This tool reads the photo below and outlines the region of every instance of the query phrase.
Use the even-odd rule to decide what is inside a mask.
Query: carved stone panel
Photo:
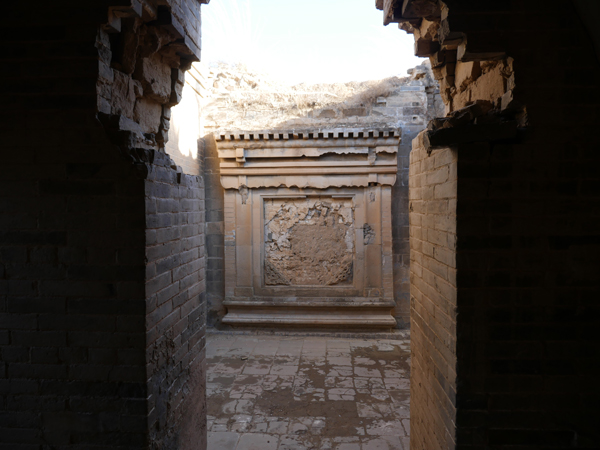
[[[322,130],[317,132],[263,133],[229,133],[217,139],[222,184],[225,189],[224,204],[225,230],[225,305],[228,309],[222,323],[240,326],[286,326],[355,329],[392,328],[396,323],[390,312],[394,306],[391,216],[391,188],[396,178],[399,137],[395,130]]]
[[[265,199],[264,204],[264,267],[265,285],[325,286],[353,284],[353,265],[355,254],[354,210],[351,199],[340,199],[328,197],[308,197],[287,199]]]

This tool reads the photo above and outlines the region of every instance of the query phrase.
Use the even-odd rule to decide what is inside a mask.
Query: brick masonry
[[[470,449],[501,448],[596,448],[600,442],[596,406],[598,373],[600,310],[598,208],[598,137],[589,131],[595,126],[600,95],[599,62],[591,39],[572,2],[470,3],[449,0],[445,19],[453,31],[465,32],[470,53],[503,51],[514,60],[512,73],[506,71],[505,87],[509,88],[501,100],[488,96],[507,118],[516,111],[512,98],[526,106],[526,116],[516,116],[522,129],[500,140],[494,126],[467,144],[468,128],[453,147],[457,176],[456,189],[456,282],[447,292],[431,289],[426,298],[420,286],[427,286],[425,275],[437,283],[443,278],[444,266],[435,262],[433,276],[415,265],[411,270],[412,315],[411,449],[451,448]],[[411,232],[424,232],[424,223],[435,224],[442,212],[436,209],[411,214]],[[421,151],[422,140],[416,139],[413,160],[434,161],[444,149],[434,149],[429,157]],[[440,182],[446,175],[437,171],[423,174],[423,162],[413,173],[425,175],[425,182]],[[422,187],[411,184],[411,199],[423,197]],[[480,82],[471,95],[489,94]],[[456,306],[446,314],[437,314],[448,304]],[[444,241],[436,241],[432,250],[444,249]],[[539,53],[541,45],[552,52],[550,56]],[[454,366],[457,379],[451,379]],[[411,235],[415,247],[420,243]]]
[[[4,448],[139,449],[149,446],[147,397],[164,372],[167,399],[154,402],[162,409],[171,395],[175,405],[197,408],[176,384],[189,376],[170,366],[180,356],[169,356],[147,368],[146,204],[147,191],[160,198],[144,181],[154,163],[131,160],[131,154],[116,146],[97,117],[98,109],[112,115],[113,97],[98,97],[98,80],[109,81],[110,37],[98,31],[109,20],[106,2],[89,1],[74,8],[64,3],[38,4],[12,2],[3,12],[1,61],[10,69],[0,73],[3,87],[0,117],[4,149],[0,169],[0,418],[0,443]],[[599,296],[598,173],[598,137],[595,133],[600,99],[599,65],[590,33],[571,1],[471,2],[448,0],[451,29],[467,33],[471,52],[506,52],[514,58],[515,94],[526,107],[530,127],[511,142],[475,143],[458,147],[457,251],[456,412],[455,430],[441,418],[453,412],[446,402],[434,398],[419,410],[412,433],[413,448],[429,439],[426,433],[456,438],[456,447],[475,449],[506,447],[533,448],[591,448],[600,442],[597,429]],[[179,414],[156,409],[156,422],[167,426],[152,434],[155,444],[174,445],[167,430],[178,426]],[[425,368],[427,351],[425,333],[436,324],[432,319],[423,332],[412,330],[414,366]],[[199,5],[189,0],[180,2],[175,14],[188,30],[186,6],[193,10]],[[423,405],[423,392],[414,391],[414,411]],[[452,365],[451,356],[434,362],[441,370]],[[451,398],[452,382],[440,394]],[[177,355],[179,340],[174,346],[167,355]]]
[[[453,448],[455,439],[456,405],[456,368],[457,364],[456,341],[457,307],[456,236],[457,175],[458,161],[457,152],[449,148],[437,150],[428,155],[422,143],[422,133],[413,142],[413,147],[410,157],[410,192],[409,205],[411,260],[410,269],[411,299],[411,428],[416,431],[411,444],[413,448],[433,450]],[[436,405],[435,410],[430,408],[431,404]]]
[[[126,78],[118,68],[110,68],[112,45],[106,30],[111,19],[107,3],[91,1],[75,9],[59,4],[38,6],[12,3],[4,13],[11,23],[2,25],[2,62],[15,70],[1,73],[2,83],[11,89],[3,91],[0,124],[4,135],[0,183],[0,449],[99,449],[196,448],[206,440],[203,393],[204,300],[204,242],[202,209],[203,193],[202,180],[179,173],[151,134],[143,135],[144,127],[156,127],[143,117],[143,105],[154,111],[140,90],[131,100],[139,103],[136,114],[127,118],[115,109],[121,97],[113,78]],[[197,22],[198,1],[186,0],[175,7],[180,32]],[[170,260],[170,241],[177,239],[188,253],[188,259]],[[193,39],[180,49],[184,54],[200,40]],[[178,83],[169,76],[169,89]],[[133,136],[143,137],[143,141],[129,139]],[[137,14],[126,8],[125,14]]]
[[[207,296],[208,322],[209,326],[220,327],[220,321],[225,314],[225,309],[222,303],[224,299],[225,288],[224,245],[224,190],[220,181],[220,161],[218,157],[216,143],[212,135],[208,135],[202,141],[204,145],[204,177],[206,181],[206,231],[207,253]]]
[[[148,378],[148,403],[151,444],[161,449],[202,448],[206,440],[205,367],[206,295],[205,271],[204,194],[202,177],[177,172],[170,166],[174,163],[167,155],[156,152],[145,183],[146,215],[146,374]]]
[[[99,448],[112,448],[112,442],[118,441],[122,448],[142,448],[146,440],[146,412],[144,268],[144,224],[143,183],[111,147],[92,114],[61,112],[56,121],[44,120],[45,113],[36,114],[42,121],[34,121],[37,130],[47,129],[45,146],[21,139],[21,147],[2,168],[2,229],[0,233],[2,321],[2,366],[0,384],[2,388],[2,441],[9,448],[38,448],[42,444],[83,448],[92,443]],[[72,137],[68,146],[63,145],[67,131]]]

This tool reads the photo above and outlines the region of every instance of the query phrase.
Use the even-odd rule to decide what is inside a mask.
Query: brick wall
[[[110,61],[109,38],[98,28],[108,20],[108,6],[100,1],[77,6],[12,4],[6,8],[0,35],[3,65],[13,68],[0,74],[3,87],[0,126],[4,138],[0,181],[0,449],[144,449],[156,442],[167,448],[193,448],[205,440],[201,420],[203,401],[202,362],[202,279],[188,286],[189,277],[177,278],[182,271],[202,273],[202,247],[204,241],[201,214],[188,209],[202,206],[201,181],[178,174],[153,150],[138,151],[126,144],[129,131],[109,128],[116,123],[136,127],[121,116],[100,122],[97,102],[120,98],[103,85],[101,101],[96,87],[110,72],[98,59]],[[198,261],[180,262],[180,267],[169,267],[160,255],[151,256],[150,235],[156,227],[157,239],[174,239],[178,231],[198,253]],[[189,313],[186,321],[169,322],[176,316],[165,313],[166,307],[152,309],[156,285],[146,258],[156,262],[155,278],[168,272],[180,292],[168,291],[178,313]],[[179,209],[172,210],[173,224],[147,212],[146,197],[160,198],[171,194]],[[169,352],[154,352],[155,334],[159,329],[169,341]],[[149,394],[155,407],[150,423],[166,427],[149,433]],[[120,147],[114,144],[115,134],[123,138]],[[196,8],[197,0],[189,0],[190,7]],[[159,384],[163,394],[154,396]]]
[[[35,134],[22,122],[16,126],[20,136],[18,145],[0,167],[1,175],[0,289],[2,326],[1,401],[2,442],[6,448],[37,448],[42,444],[83,448],[92,443],[99,448],[112,448],[115,441],[123,448],[142,448],[146,440],[146,400],[144,316],[144,222],[143,183],[111,147],[92,114],[61,112],[55,113],[56,120],[48,120],[43,111],[27,113]]]
[[[202,141],[204,146],[205,164],[204,176],[206,181],[206,230],[207,252],[207,293],[208,325],[215,327],[221,327],[220,320],[225,314],[225,308],[222,304],[224,296],[224,190],[220,181],[220,161],[218,157],[215,139],[212,135],[206,135]]]
[[[514,99],[526,107],[526,116],[517,117],[525,127],[512,136],[499,140],[493,125],[488,136],[480,135],[470,143],[465,143],[468,130],[456,134],[463,141],[454,146],[457,155],[456,256],[456,325],[452,333],[456,340],[456,381],[439,390],[450,400],[455,394],[455,422],[445,423],[442,418],[450,406],[444,398],[423,397],[428,381],[426,342],[430,341],[439,316],[426,316],[423,329],[416,327],[422,316],[414,315],[411,335],[413,342],[411,449],[433,448],[427,443],[432,435],[443,436],[455,427],[455,448],[595,448],[600,441],[597,410],[592,399],[597,398],[600,310],[598,206],[599,202],[599,138],[589,130],[595,125],[600,95],[599,63],[591,40],[571,1],[503,3],[489,2],[463,2],[447,0],[451,30],[466,33],[469,52],[505,52],[514,59],[514,74],[506,82]],[[411,290],[416,293],[425,276],[411,280]],[[504,117],[510,117],[511,107],[503,100]],[[446,358],[435,362],[438,366],[448,363]],[[440,372],[436,381],[447,383]],[[433,214],[429,211],[421,220],[428,220]]]
[[[398,165],[397,180],[392,189],[392,225],[393,247],[392,245],[394,280],[394,297],[396,305],[393,314],[397,321],[397,328],[410,328],[410,302],[409,275],[410,271],[409,218],[408,210],[409,206],[409,159],[412,146],[412,142],[430,119],[441,113],[441,99],[439,91],[435,85],[429,86],[407,86],[403,87],[386,99],[385,103],[374,108],[375,113],[390,121],[396,121],[401,128],[402,137],[398,152]]]
[[[146,353],[148,385],[148,403],[151,445],[161,449],[202,448],[206,442],[205,369],[206,290],[205,275],[204,191],[201,177],[179,173],[171,168],[172,160],[165,154],[154,152],[147,155],[153,159],[145,184],[146,210]]]
[[[456,243],[457,153],[449,148],[434,150],[429,156],[422,142],[422,133],[413,142],[413,149],[410,155],[410,178],[409,217],[410,221],[411,343],[411,448],[434,450],[454,449],[456,413],[456,367],[457,363],[456,340],[457,315],[456,310]]]
[[[402,129],[402,138],[398,152],[398,165],[397,180],[392,189],[392,245],[394,278],[394,296],[396,304],[394,315],[398,323],[398,328],[408,328],[410,324],[410,291],[409,287],[410,279],[409,209],[409,164],[412,142],[422,129],[424,125],[404,125]]]

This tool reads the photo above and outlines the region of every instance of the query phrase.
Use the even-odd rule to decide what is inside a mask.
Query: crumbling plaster
[[[312,197],[304,199],[291,199],[285,200],[269,199],[264,201],[265,219],[265,285],[334,285],[352,282],[352,268],[355,250],[354,241],[355,237],[353,207],[351,200],[322,197]]]
[[[289,130],[307,137],[332,128],[350,133],[377,127],[402,129],[403,138],[400,145],[389,143],[387,147],[378,147],[378,153],[371,152],[368,158],[377,159],[377,164],[389,162],[388,157],[395,160],[398,176],[392,190],[392,219],[395,309],[394,313],[399,327],[408,327],[409,318],[408,271],[409,262],[408,245],[408,158],[411,140],[425,127],[428,120],[443,114],[443,104],[431,70],[426,64],[410,70],[407,78],[393,77],[386,80],[318,85],[285,86],[241,66],[220,65],[203,68],[204,84],[207,88],[203,112],[203,127],[219,136],[224,133],[248,134],[248,129],[256,132],[255,138],[272,136],[280,141],[281,153],[291,157],[293,150],[296,159],[290,159],[290,166],[312,158],[336,158],[336,152],[352,152],[358,160],[367,156],[368,148],[345,143],[343,147],[335,147],[331,139],[327,155],[310,146],[310,139],[306,145],[288,149],[285,136]],[[220,319],[225,313],[223,306],[224,290],[224,262],[220,248],[224,248],[223,195],[220,184],[214,187],[216,175],[222,172],[214,157],[209,156],[207,166],[207,192],[211,197],[207,202],[207,226],[211,231],[207,236],[214,248],[209,258],[209,315],[211,325],[221,327]],[[268,186],[275,188],[281,185],[301,188],[311,186],[326,189],[331,186],[367,186],[369,181],[367,175],[348,177],[337,173],[311,177],[310,184],[306,178],[280,172],[277,176],[253,177],[245,181],[249,188]],[[240,182],[238,176],[222,177],[223,187],[238,189]],[[256,157],[255,143],[246,142],[245,155],[252,158]],[[208,153],[216,154],[210,138],[203,140]],[[229,152],[236,151],[232,146]]]
[[[391,186],[396,182],[399,129],[337,129],[318,132],[230,132],[216,136],[220,166],[220,180],[224,190],[224,259],[225,295],[222,304],[228,309],[222,323],[240,326],[323,328],[343,327],[357,329],[391,328],[397,323],[390,313],[394,307],[391,206]]]

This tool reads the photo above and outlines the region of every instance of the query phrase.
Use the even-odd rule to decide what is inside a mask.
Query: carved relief
[[[342,199],[327,197],[309,197],[293,199],[266,199],[264,203],[265,225],[265,250],[264,269],[266,285],[326,286],[337,285],[347,285],[352,283],[353,263],[355,248],[354,211],[351,199]]]
[[[394,307],[392,259],[391,192],[396,179],[398,164],[396,156],[400,139],[396,130],[343,129],[277,132],[231,132],[217,136],[221,183],[225,189],[224,212],[225,305],[228,309],[222,323],[238,326],[256,325],[314,327],[339,327],[359,329],[391,328],[397,323],[390,313]]]

